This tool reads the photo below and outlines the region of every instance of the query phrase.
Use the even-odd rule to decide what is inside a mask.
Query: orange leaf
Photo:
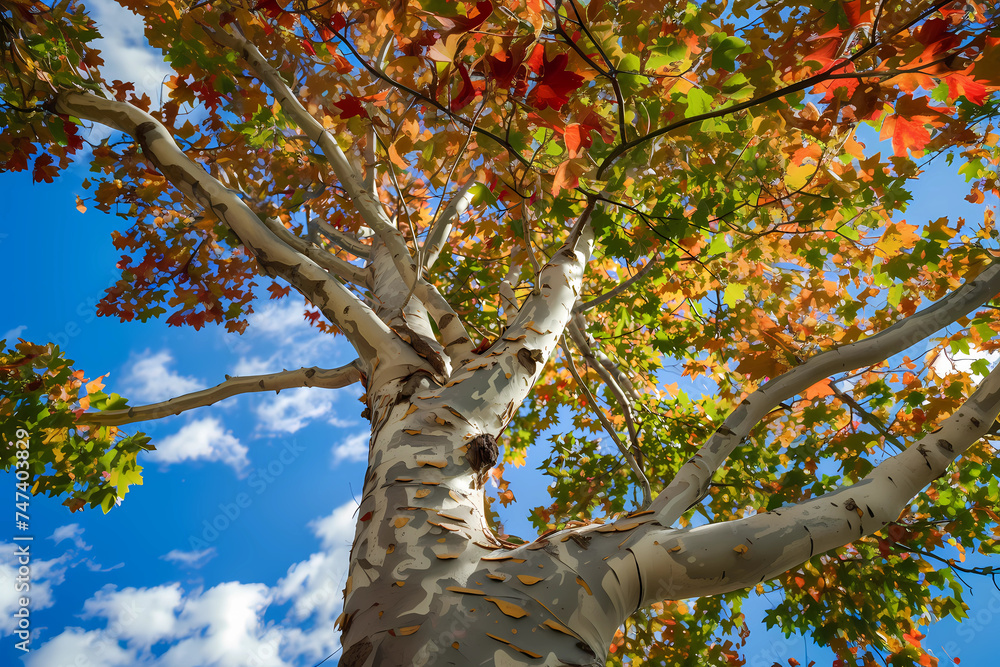
[[[914,121],[899,115],[887,117],[883,125],[879,140],[884,140],[891,137],[895,155],[905,157],[908,151],[912,152],[915,157],[920,157],[923,153],[923,148],[930,140],[930,134],[923,123],[919,121]]]
[[[802,397],[806,400],[814,400],[823,396],[834,395],[834,391],[832,387],[829,379],[825,379],[811,386],[802,393]]]

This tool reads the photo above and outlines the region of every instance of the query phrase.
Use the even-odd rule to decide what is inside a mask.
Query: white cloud
[[[162,556],[162,559],[175,562],[182,566],[196,569],[201,567],[216,556],[216,547],[210,547],[203,550],[185,551],[175,549]]]
[[[141,647],[148,647],[158,642],[173,638],[177,632],[177,622],[175,611],[181,606],[183,593],[178,583],[139,589],[131,587],[119,590],[113,585],[107,585],[84,603],[84,616],[88,618],[102,617],[107,620],[107,630],[133,645]]]
[[[292,566],[272,588],[260,583],[225,582],[206,590],[198,589],[185,592],[177,582],[146,588],[105,586],[84,603],[83,618],[104,621],[105,628],[86,631],[70,627],[34,649],[25,659],[28,667],[75,664],[78,656],[85,655],[94,663],[108,666],[155,665],[159,667],[244,667],[249,664],[264,667],[288,667],[292,664],[314,664],[339,649],[339,632],[334,624],[342,608],[342,596],[355,522],[356,505],[351,501],[309,524],[323,548]],[[264,613],[271,604],[291,604],[287,616],[280,622],[264,623]],[[10,619],[1,597],[14,587],[2,586],[0,590],[0,610]]]
[[[155,664],[164,667],[244,667],[249,664],[271,667],[283,667],[287,664],[277,656],[282,637],[277,629],[264,627],[260,619],[270,600],[269,589],[264,585],[226,582],[205,591],[197,590],[185,595],[177,583],[149,588],[129,588],[118,590],[112,585],[107,586],[84,603],[85,617],[106,619],[106,628],[84,632],[78,628],[69,628],[33,651],[26,658],[27,667],[46,667],[50,665],[75,664],[79,655],[85,655],[96,664],[115,666],[121,665]],[[168,649],[157,657],[149,649],[159,642],[172,642]]]
[[[105,62],[101,72],[109,83],[116,79],[134,84],[136,95],[147,94],[150,98],[154,108],[158,108],[161,101],[161,87],[165,78],[173,73],[160,54],[149,47],[144,36],[144,25],[142,19],[112,0],[91,0],[90,5],[103,38],[95,43]]]
[[[357,504],[352,500],[342,505],[325,517],[311,521],[309,525],[315,535],[320,538],[324,548],[333,551],[345,549],[349,550],[354,535],[356,523],[355,516],[357,509]]]
[[[294,295],[279,301],[266,303],[249,317],[247,334],[239,340],[244,343],[251,342],[265,342],[270,356],[264,357],[248,354],[239,358],[230,371],[230,375],[251,375],[277,372],[284,368],[290,369],[317,365],[324,367],[336,366],[348,360],[342,359],[344,347],[331,335],[323,333],[306,321],[303,315],[306,310],[303,298]]]
[[[17,340],[27,328],[25,325],[21,325],[5,332],[0,338],[0,340],[5,340],[7,347],[13,347],[17,342]]]
[[[370,434],[366,432],[360,432],[353,435],[349,436],[339,444],[335,446],[332,451],[333,463],[335,466],[345,461],[354,462],[359,462],[366,461],[369,453],[369,446]]]
[[[291,297],[277,302],[268,303],[251,315],[248,322],[254,331],[272,337],[287,340],[298,334],[307,333],[322,333],[307,323],[304,317],[305,307],[304,302],[297,298]]]
[[[132,362],[125,382],[130,391],[132,397],[138,400],[157,402],[202,389],[204,385],[194,378],[182,376],[168,367],[174,359],[169,351],[165,350],[152,354],[147,350],[143,356]]]
[[[333,407],[333,398],[328,390],[306,387],[284,391],[267,399],[258,406],[256,410],[260,426],[274,432],[294,433],[306,426],[310,421],[329,415]]]
[[[233,367],[231,375],[239,377],[244,376],[257,375],[261,375],[275,372],[275,367],[271,365],[270,360],[264,359],[255,356],[250,358],[240,357]]]
[[[0,542],[0,634],[10,634],[16,629],[16,619],[13,615],[20,607],[19,600],[27,594],[18,590],[18,584],[25,581],[17,579],[19,565],[16,550],[25,547],[24,543]],[[30,565],[31,570],[30,589],[30,608],[32,612],[51,607],[54,603],[53,588],[64,581],[67,564],[75,555],[75,551],[68,551],[58,558],[47,560],[36,560],[37,556],[29,544],[28,548],[32,558]]]
[[[135,664],[133,651],[127,651],[119,646],[114,636],[102,631],[85,631],[80,628],[70,627],[39,647],[33,645],[31,652],[24,657],[25,664],[29,667],[49,667],[59,665],[75,665],[80,656],[86,656],[90,664],[101,665],[105,667],[126,667]]]
[[[78,523],[74,523],[58,527],[49,538],[57,544],[67,539],[71,540],[76,547],[82,550],[90,550],[91,546],[86,543],[82,538],[84,530]]]
[[[149,459],[169,465],[189,460],[201,460],[220,461],[234,468],[238,474],[243,472],[248,463],[247,455],[248,449],[230,432],[225,430],[219,420],[210,417],[193,421],[181,428],[176,434],[160,439],[157,443],[155,450],[147,454]]]

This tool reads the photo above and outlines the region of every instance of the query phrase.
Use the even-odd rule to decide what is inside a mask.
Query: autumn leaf
[[[538,70],[538,82],[532,90],[530,100],[541,109],[549,107],[559,110],[568,102],[568,96],[583,83],[583,76],[575,72],[567,71],[569,60],[568,54],[558,54],[551,59],[544,57],[544,51],[540,45],[536,47],[536,54],[541,54],[544,59]]]
[[[831,380],[825,379],[813,385],[801,393],[804,400],[813,401],[824,396],[835,395],[835,392],[831,384]]]
[[[43,154],[36,158],[32,173],[32,178],[34,182],[41,182],[52,183],[54,179],[58,174],[58,168],[52,165],[53,160],[51,156],[47,154]]]
[[[930,133],[923,122],[895,114],[884,120],[880,136],[880,140],[891,138],[895,156],[906,157],[910,152],[916,157],[923,155],[923,150],[931,138]]]
[[[348,119],[357,116],[369,119],[369,115],[361,99],[352,95],[347,95],[334,103],[334,106],[340,110],[339,114],[341,118]]]

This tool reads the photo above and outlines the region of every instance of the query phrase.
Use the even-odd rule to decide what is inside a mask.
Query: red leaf
[[[327,25],[333,32],[337,32],[346,27],[346,20],[342,13],[337,13],[327,20]]]
[[[270,299],[277,299],[288,295],[290,291],[290,286],[287,285],[283,287],[276,282],[272,282],[267,288],[270,293]]]
[[[70,152],[75,152],[83,148],[83,141],[78,132],[77,125],[68,121],[64,121],[64,131],[67,136],[67,146]]]
[[[457,95],[452,99],[450,107],[453,112],[462,108],[472,101],[476,95],[480,92],[479,88],[483,85],[480,81],[478,87],[471,79],[468,70],[463,64],[458,64],[458,70],[462,79],[462,87]]]
[[[566,126],[563,135],[570,159],[579,155],[581,146],[588,149],[593,143],[590,134],[592,128],[583,125],[578,123],[573,123]]]
[[[39,182],[43,181],[47,183],[52,183],[55,177],[58,173],[58,168],[51,166],[52,158],[49,154],[42,154],[35,161],[33,171],[33,182]]]
[[[515,45],[508,51],[486,56],[486,62],[490,80],[499,88],[510,88],[513,84],[516,94],[522,93],[525,83],[525,74],[524,69],[526,52],[524,47]]]
[[[949,99],[955,100],[960,96],[964,96],[968,101],[980,106],[984,105],[987,95],[987,90],[985,85],[977,81],[971,77],[961,73],[955,73],[945,78],[949,91]]]
[[[448,17],[448,20],[454,24],[454,27],[447,31],[448,34],[464,32],[469,32],[476,29],[481,25],[489,18],[493,11],[493,5],[491,0],[482,0],[470,11],[466,17],[459,16],[453,17]]]
[[[303,48],[306,53],[312,56],[316,56],[316,52],[311,42],[306,39],[302,39],[301,44]]]
[[[532,100],[542,109],[549,107],[559,110],[567,103],[569,95],[583,84],[583,77],[578,73],[565,71],[569,61],[568,54],[558,54],[552,59],[545,59],[539,70],[539,80],[532,92]],[[535,59],[535,53],[531,59]]]
[[[254,8],[255,10],[264,12],[272,18],[276,18],[282,15],[285,11],[281,5],[275,0],[261,0]]]
[[[365,118],[370,118],[364,107],[360,98],[350,95],[346,95],[340,100],[333,104],[340,110],[339,114],[344,120],[355,116],[361,116]]]
[[[849,23],[852,28],[856,28],[862,23],[861,16],[861,0],[846,0],[841,3]]]

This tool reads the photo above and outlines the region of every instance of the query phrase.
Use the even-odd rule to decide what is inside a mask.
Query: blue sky
[[[70,514],[57,499],[33,498],[30,509],[32,543],[32,652],[25,658],[8,634],[0,646],[0,663],[50,667],[85,665],[244,666],[313,665],[340,648],[335,628],[367,451],[367,423],[360,417],[359,388],[302,390],[239,397],[211,407],[142,425],[159,449],[143,458],[145,482],[108,515],[92,510]],[[6,285],[6,306],[0,314],[0,338],[58,342],[91,378],[108,372],[107,387],[140,404],[216,384],[225,376],[310,366],[335,367],[354,358],[347,346],[306,325],[301,300],[261,301],[244,337],[211,326],[199,331],[94,317],[94,304],[117,277],[109,232],[126,221],[93,211],[81,215],[74,206],[86,168],[78,165],[55,184],[33,184],[29,174],[0,174],[5,209],[0,229],[0,284]],[[972,599],[971,621],[960,628],[949,622],[939,624],[925,643],[941,656],[960,657],[966,665],[988,664],[986,652],[1000,623],[1000,592],[981,580]],[[140,27],[106,0],[91,2],[103,24],[112,21],[106,58],[117,78],[134,80],[153,96],[165,70],[142,48]],[[961,180],[936,172],[921,189],[909,216],[923,220],[949,214],[981,219],[982,211],[960,200],[969,191]],[[765,602],[755,601],[748,621],[753,632],[746,654],[750,667],[769,667],[774,660],[805,657],[803,639],[763,631],[759,621]],[[503,513],[509,533],[530,534],[525,517],[530,508],[548,503],[539,474],[531,470],[545,454],[538,448],[526,468],[510,473],[519,502]],[[13,527],[0,533],[0,626],[5,634],[13,629],[15,571],[9,559]],[[810,658],[830,665],[831,654],[809,646]],[[13,491],[14,477],[0,474],[0,482]]]

